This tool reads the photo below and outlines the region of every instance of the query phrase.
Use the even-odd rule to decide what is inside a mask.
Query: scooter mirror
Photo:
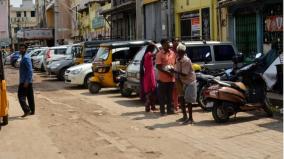
[[[257,53],[255,57],[255,59],[257,59],[261,57],[262,55],[262,53]]]

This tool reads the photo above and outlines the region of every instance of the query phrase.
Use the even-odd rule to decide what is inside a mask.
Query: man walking
[[[25,117],[29,115],[34,115],[35,111],[35,107],[33,89],[32,83],[33,73],[31,60],[30,56],[26,54],[27,46],[23,44],[21,44],[19,50],[22,57],[22,59],[20,63],[20,67],[19,71],[20,75],[20,82],[18,90],[18,98],[23,111],[24,111],[24,115],[21,117]],[[26,100],[27,98],[29,106],[28,104],[27,106]]]
[[[161,43],[163,49],[157,53],[156,58],[156,63],[158,71],[158,91],[160,107],[160,112],[162,116],[165,115],[165,105],[167,105],[167,114],[174,114],[174,112],[172,104],[172,95],[174,83],[175,79],[173,74],[169,71],[175,64],[176,57],[174,52],[170,49],[169,42],[168,40],[162,38]]]
[[[190,59],[186,56],[186,46],[182,44],[179,44],[177,48],[178,57],[177,60],[176,67],[176,71],[178,75],[176,80],[181,81],[181,82],[183,86],[183,93],[184,99],[182,99],[181,106],[183,117],[178,121],[183,121],[183,124],[189,124],[193,123],[192,110],[192,106],[196,101],[197,95],[197,91],[196,76],[194,71],[192,67],[192,63]],[[189,115],[187,116],[186,106],[188,110]]]

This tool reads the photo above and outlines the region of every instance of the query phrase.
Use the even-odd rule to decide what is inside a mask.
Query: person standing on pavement
[[[25,114],[21,117],[25,117],[29,115],[34,115],[35,111],[35,106],[33,90],[32,82],[33,74],[31,59],[28,54],[26,54],[27,47],[25,44],[21,44],[19,50],[22,57],[22,59],[20,63],[19,74],[20,78],[18,92],[18,96],[19,102],[21,106],[24,113]],[[28,104],[26,103],[26,99],[28,100]]]
[[[177,48],[178,56],[176,65],[177,79],[177,80],[181,81],[181,82],[183,86],[183,91],[184,101],[181,102],[181,110],[182,108],[183,117],[178,121],[182,121],[184,125],[185,124],[192,124],[193,122],[192,111],[192,107],[195,102],[196,104],[197,92],[196,76],[192,67],[192,63],[190,59],[186,55],[186,46],[182,44],[179,44]],[[187,115],[186,106],[188,109],[188,117]]]
[[[143,66],[143,89],[146,96],[145,109],[146,112],[150,112],[150,110],[155,111],[156,111],[155,105],[156,93],[156,86],[157,86],[156,82],[154,66],[154,51],[156,47],[155,44],[150,44],[147,48],[144,55],[143,59],[143,63],[141,63]]]
[[[174,67],[176,59],[175,53],[170,49],[169,41],[166,39],[162,39],[161,41],[162,49],[157,53],[156,58],[156,64],[158,71],[158,92],[160,107],[160,112],[162,116],[165,115],[165,104],[167,107],[167,114],[174,114],[174,110],[172,104],[172,95],[174,83],[175,79],[173,74],[169,70]]]

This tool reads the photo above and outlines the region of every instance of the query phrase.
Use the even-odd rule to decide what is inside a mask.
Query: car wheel
[[[58,79],[62,81],[64,81],[66,79],[64,78],[65,72],[67,68],[63,68],[59,73],[57,76]]]
[[[100,91],[101,87],[99,84],[94,82],[90,82],[88,86],[89,92],[92,94],[96,94]]]
[[[84,87],[87,88],[88,88],[88,87],[90,83],[90,79],[92,78],[93,74],[90,74],[86,75],[86,76],[84,80]]]

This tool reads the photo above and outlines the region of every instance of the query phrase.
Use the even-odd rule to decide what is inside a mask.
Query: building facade
[[[71,14],[71,38],[75,41],[80,41],[81,39],[79,27],[79,23],[80,13],[78,12],[80,4],[80,1],[82,0],[70,0],[70,6],[72,11]]]
[[[175,14],[175,31],[176,37],[179,37],[184,40],[219,40],[218,34],[218,30],[217,17],[218,17],[217,10],[217,0],[175,0],[174,6]]]
[[[37,22],[35,9],[35,5],[34,5],[32,0],[24,0],[22,1],[23,3],[19,6],[21,7],[14,7],[12,6],[10,10],[10,16],[11,30],[13,42],[15,44],[19,42],[19,37],[23,37],[22,36],[18,34],[21,34],[23,29],[31,29],[37,27]]]
[[[92,39],[107,38],[111,37],[110,36],[110,26],[106,19],[109,17],[105,17],[100,13],[111,8],[111,2],[110,0],[106,0],[104,1],[93,1],[89,3],[89,7],[91,28],[91,33]]]
[[[9,17],[8,13],[9,1],[7,0],[0,0],[0,23],[1,21],[0,26],[0,46],[6,46],[10,44],[9,33],[9,23],[8,19],[9,21],[8,15]]]
[[[252,56],[258,52],[263,52],[265,53],[269,51],[273,42],[277,42],[280,44],[279,48],[283,48],[283,0],[260,0],[244,1],[240,0],[234,1],[227,0],[223,0],[218,3],[219,4],[221,19],[220,27],[222,31],[222,40],[226,40],[231,41],[236,45],[239,51],[243,53],[247,56]]]
[[[54,45],[71,43],[74,41],[71,38],[71,24],[72,10],[70,4],[70,0],[54,0],[52,1],[46,1],[46,18],[47,28],[51,28],[54,29]]]
[[[110,37],[112,38],[124,40],[132,40],[136,39],[136,0],[123,0],[125,1],[119,0],[111,0],[111,8],[107,10],[101,12],[101,14],[105,17],[109,17],[108,22],[110,23],[111,29],[111,33]]]
[[[136,2],[136,6],[137,28],[137,39],[147,39],[156,41],[160,41],[162,38],[166,38],[170,39],[174,37],[174,25],[173,21],[174,17],[173,10],[173,1],[169,0],[168,1],[158,0],[142,0],[144,1],[137,0]]]

